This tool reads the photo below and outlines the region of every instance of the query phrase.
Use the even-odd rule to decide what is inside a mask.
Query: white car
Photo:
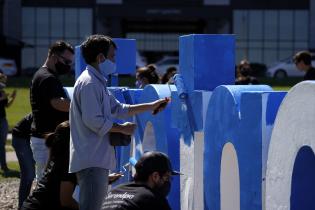
[[[293,61],[292,57],[290,57],[274,64],[268,68],[267,72],[267,76],[272,77],[279,79],[282,79],[288,77],[303,77],[305,74],[305,72],[298,70],[294,62]],[[312,55],[312,66],[315,66],[315,55]]]
[[[156,62],[157,69],[157,73],[161,76],[163,76],[164,73],[165,75],[166,70],[170,67],[175,67],[177,70],[178,72],[179,68],[179,60],[178,56],[164,56],[160,61]]]
[[[0,72],[1,72],[8,76],[14,76],[17,72],[17,67],[15,61],[13,59],[1,58],[0,59]]]

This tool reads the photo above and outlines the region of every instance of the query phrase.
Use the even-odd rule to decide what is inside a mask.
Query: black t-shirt
[[[39,137],[43,137],[41,135],[46,133],[53,132],[58,124],[64,121],[68,120],[69,116],[68,117],[69,113],[56,110],[50,105],[50,99],[62,97],[67,98],[67,96],[60,81],[55,73],[51,70],[45,67],[41,67],[35,74],[33,78],[30,90],[30,99],[32,110],[33,116],[32,131],[32,135]]]
[[[6,117],[6,113],[5,108],[6,107],[8,103],[8,99],[3,99],[5,100],[1,100],[0,103],[0,118],[4,118]],[[2,90],[0,90],[0,97],[4,97],[2,96],[6,93]]]
[[[145,185],[136,183],[129,183],[121,185],[114,189],[109,192],[103,205],[101,210],[169,210],[171,209],[166,198],[161,196]]]
[[[31,131],[31,126],[33,119],[31,112],[30,114],[26,115],[23,119],[18,122],[12,130],[12,135],[27,139],[31,138],[30,137]]]
[[[45,170],[43,177],[39,182],[36,189],[33,192],[24,202],[21,210],[65,210],[68,208],[62,208],[60,201],[60,187],[61,181],[71,181],[74,185],[77,183],[75,174],[68,173],[68,165],[69,161],[65,161],[65,158],[58,159],[53,159],[49,161]]]
[[[313,67],[311,67],[306,73],[303,79],[304,80],[315,80],[315,68]]]

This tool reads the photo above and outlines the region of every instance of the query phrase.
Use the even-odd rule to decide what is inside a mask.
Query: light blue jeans
[[[82,210],[101,210],[102,205],[104,200],[107,195],[108,187],[108,180],[109,170],[101,168],[93,167],[85,169],[84,169],[76,173],[80,189],[79,198],[79,209]]]
[[[35,167],[36,171],[35,170],[36,176],[36,181],[38,181],[42,178],[44,171],[45,170],[49,155],[49,150],[45,144],[45,139],[41,138],[34,137],[32,136],[30,140],[31,142],[31,148],[33,153],[33,157],[36,163]]]
[[[6,156],[5,146],[7,138],[8,130],[8,123],[6,118],[5,117],[1,118],[0,119],[0,162],[2,171],[7,169]]]

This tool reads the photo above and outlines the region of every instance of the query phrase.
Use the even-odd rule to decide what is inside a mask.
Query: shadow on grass
[[[16,170],[10,169],[10,170],[5,172],[1,170],[0,173],[0,179],[7,178],[20,178],[20,172]]]

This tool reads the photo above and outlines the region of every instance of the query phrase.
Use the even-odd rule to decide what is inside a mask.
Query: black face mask
[[[71,66],[63,63],[59,61],[55,64],[56,72],[60,75],[61,75],[69,73],[71,69]]]
[[[155,187],[155,191],[159,193],[162,197],[167,197],[171,189],[171,182],[169,181],[165,181],[161,186],[157,186]]]

